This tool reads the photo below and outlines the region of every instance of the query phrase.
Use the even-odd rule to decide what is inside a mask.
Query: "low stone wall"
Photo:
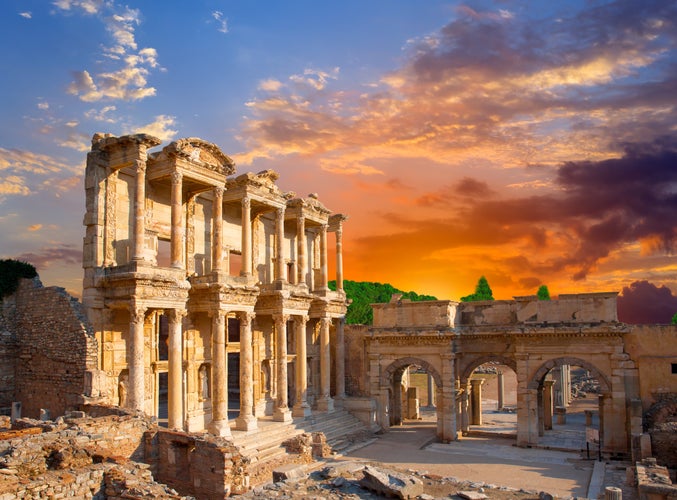
[[[651,438],[651,447],[653,455],[657,458],[659,463],[671,469],[677,469],[677,422],[668,422],[670,423],[659,424],[649,431]]]
[[[677,486],[672,484],[667,468],[657,465],[655,459],[649,458],[635,465],[635,471],[638,491],[640,500],[674,500],[677,496]]]
[[[364,337],[369,331],[369,327],[365,325],[346,325],[344,330],[345,346],[345,387],[346,395],[358,397],[363,396],[368,396],[367,378],[367,361],[365,357]]]
[[[229,440],[206,434],[194,434],[157,429],[145,433],[145,440],[147,452],[145,462],[150,464],[155,478],[183,493],[210,500],[226,498],[232,494],[245,493],[249,488],[248,461]]]
[[[155,426],[149,419],[136,415],[109,415],[96,418],[85,416],[83,412],[73,412],[54,421],[42,422],[24,418],[16,421],[13,429],[0,432],[0,500],[50,498],[141,499],[149,498],[178,499],[183,498],[170,488],[154,481],[149,465],[133,461],[142,459],[144,455],[144,434]],[[97,408],[98,413],[105,413],[105,409]]]

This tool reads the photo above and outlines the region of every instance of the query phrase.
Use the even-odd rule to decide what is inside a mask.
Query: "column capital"
[[[255,312],[244,311],[240,311],[237,313],[240,320],[244,321],[249,323],[254,320],[256,316]]]
[[[247,209],[249,209],[251,206],[251,199],[248,197],[246,196],[242,198],[242,206]]]
[[[273,320],[277,323],[279,322],[284,323],[285,323],[289,320],[290,316],[289,314],[283,314],[277,313],[272,315]]]
[[[183,177],[183,175],[181,172],[175,171],[176,172],[172,172],[171,175],[172,184],[177,184],[181,182]]]
[[[129,306],[130,317],[132,322],[137,323],[141,323],[145,321],[145,315],[147,311],[147,307],[140,305],[135,305],[133,304]]]
[[[169,317],[170,320],[179,321],[188,314],[188,311],[184,309],[167,309],[169,310],[165,310],[165,314]]]
[[[297,319],[304,324],[308,322],[310,318],[308,315],[295,315],[294,318]]]
[[[217,198],[222,198],[225,191],[226,191],[225,187],[220,186],[216,186],[213,190],[214,196]]]
[[[137,173],[145,173],[146,171],[146,162],[142,160],[138,159],[136,160],[135,161],[135,169]]]

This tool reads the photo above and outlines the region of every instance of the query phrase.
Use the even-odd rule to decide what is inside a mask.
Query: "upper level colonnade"
[[[295,193],[281,191],[276,184],[279,175],[271,170],[235,176],[235,163],[216,146],[197,138],[182,139],[171,143],[158,152],[152,153],[148,150],[160,144],[159,139],[143,134],[118,137],[96,134],[93,139],[86,182],[90,215],[96,213],[96,220],[84,220],[88,230],[85,248],[85,267],[110,269],[132,263],[185,270],[186,276],[196,278],[215,274],[220,281],[264,285],[305,285],[309,291],[325,291],[329,280],[327,231],[335,234],[337,290],[343,289],[342,228],[347,216],[331,213],[313,193],[305,198],[296,197]]]

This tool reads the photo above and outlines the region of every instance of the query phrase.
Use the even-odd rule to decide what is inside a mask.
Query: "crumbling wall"
[[[0,415],[4,414],[8,415],[11,407],[11,403],[16,400],[16,394],[15,377],[18,353],[18,349],[15,332],[11,326],[14,322],[15,310],[15,303],[14,296],[1,299],[0,306]]]
[[[15,398],[22,403],[22,415],[38,418],[41,409],[48,409],[52,417],[61,415],[70,410],[77,409],[91,393],[92,374],[97,368],[97,343],[88,324],[82,305],[59,287],[43,287],[37,278],[32,280],[22,279],[15,295],[16,305],[16,320],[15,329],[19,361],[16,366]]]
[[[146,433],[145,439],[147,453],[145,462],[151,464],[154,477],[159,481],[168,485],[185,494],[193,495],[198,498],[221,499],[233,494],[244,493],[249,487],[249,478],[247,470],[248,459],[242,456],[232,442],[209,434],[194,434],[157,429]]]
[[[364,338],[368,333],[369,327],[364,325],[346,325],[344,330],[345,346],[345,387],[346,395],[354,397],[368,396],[368,379],[367,374],[368,368]]]

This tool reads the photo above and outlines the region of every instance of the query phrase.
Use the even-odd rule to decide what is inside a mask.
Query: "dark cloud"
[[[70,264],[80,264],[82,261],[82,250],[77,248],[73,245],[62,244],[64,245],[52,247],[45,247],[36,252],[30,252],[24,253],[16,257],[16,259],[24,261],[34,265],[39,272],[54,265],[59,262]]]
[[[479,195],[491,192],[486,184],[466,177],[459,183],[417,198],[418,205],[434,205],[448,209],[452,216],[439,220],[413,220],[388,214],[389,220],[407,229],[406,234],[397,235],[398,241],[409,242],[410,248],[428,245],[420,249],[422,255],[432,251],[468,245],[500,245],[527,239],[536,251],[519,265],[519,273],[541,275],[566,270],[574,280],[584,279],[603,258],[623,245],[649,239],[652,249],[671,253],[677,240],[677,138],[664,137],[650,143],[626,145],[624,157],[594,162],[570,162],[559,167],[555,181],[557,189],[546,195],[507,199],[488,199]],[[555,257],[550,256],[548,249],[553,237],[570,241],[566,251]],[[463,206],[459,207],[458,189],[464,186],[478,196],[462,198]],[[372,248],[380,245],[378,235],[360,240]]]
[[[624,287],[622,293],[617,300],[619,321],[634,324],[669,324],[673,316],[677,311],[677,298],[667,286],[657,286],[647,281],[634,281],[629,287]]]

